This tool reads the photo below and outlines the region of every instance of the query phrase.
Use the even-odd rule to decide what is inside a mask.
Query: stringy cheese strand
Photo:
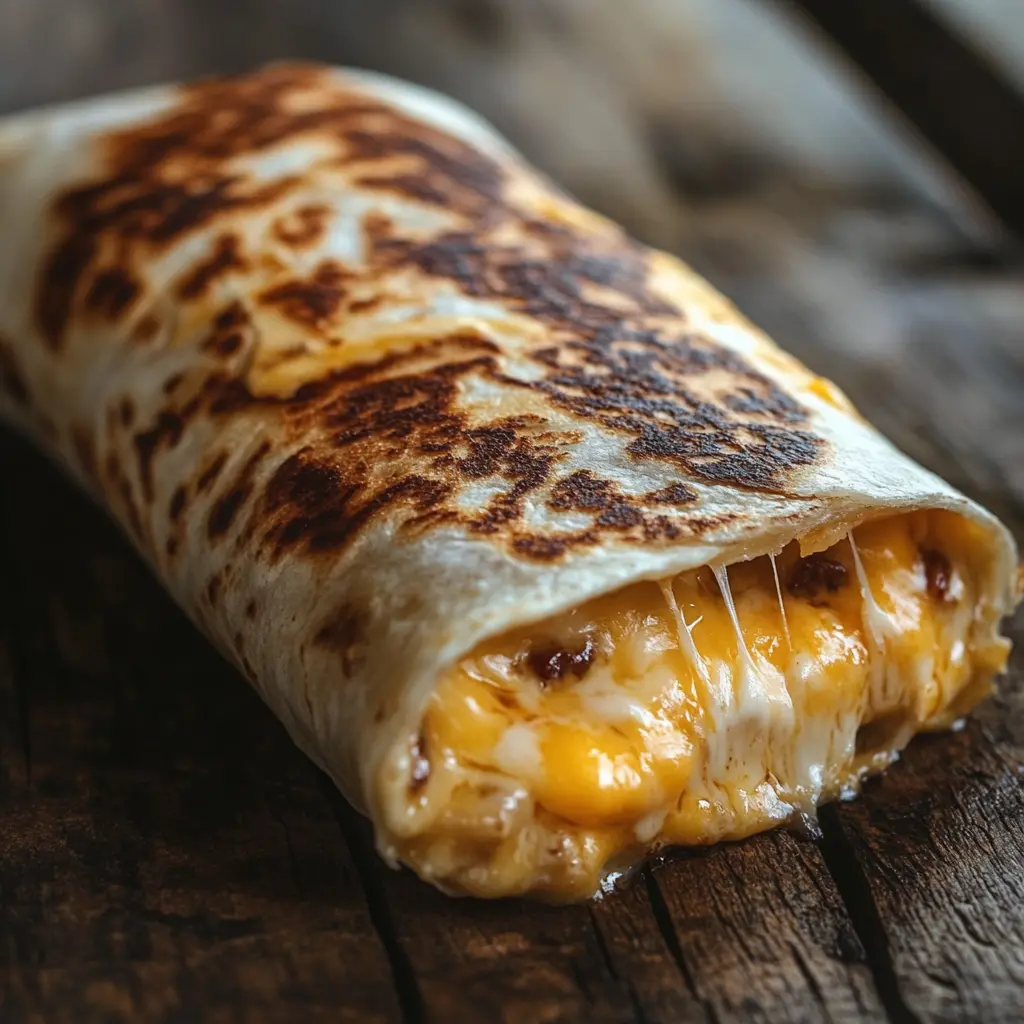
[[[773,572],[777,596],[778,598],[784,633],[788,649],[792,652],[792,645],[790,632],[788,624],[788,619],[783,599],[776,559],[775,554],[769,554],[769,557]]]
[[[689,629],[678,606],[672,587],[671,582],[660,581],[659,585],[668,606],[676,622],[677,632],[681,650],[686,654],[701,680],[706,684],[710,683],[710,678],[706,664],[697,649]]]

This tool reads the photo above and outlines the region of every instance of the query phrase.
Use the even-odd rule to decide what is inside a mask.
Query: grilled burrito
[[[808,815],[890,764],[916,731],[948,728],[989,691],[1009,652],[998,625],[1016,601],[1014,540],[993,516],[891,447],[832,385],[787,356],[678,259],[642,246],[535,174],[489,126],[446,98],[382,76],[313,65],[275,65],[248,75],[131,92],[0,121],[0,409],[107,507],[183,609],[256,688],[298,744],[373,821],[380,853],[451,893],[585,898],[662,846],[730,840]]]

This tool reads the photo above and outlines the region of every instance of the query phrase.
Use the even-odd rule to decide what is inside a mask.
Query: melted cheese
[[[419,831],[401,841],[399,855],[449,887],[486,896],[537,890],[562,899],[590,895],[608,874],[623,871],[650,847],[741,837],[785,821],[810,820],[819,802],[855,791],[865,774],[888,765],[915,730],[947,725],[979,696],[1006,658],[1006,643],[974,632],[978,604],[969,565],[952,557],[944,594],[929,586],[922,550],[961,551],[967,549],[957,517],[945,513],[915,513],[865,525],[821,555],[830,562],[825,576],[801,576],[800,550],[795,542],[778,556],[683,574],[673,580],[633,585],[542,624],[486,642],[440,681],[416,741],[429,753],[432,772],[416,798]]]

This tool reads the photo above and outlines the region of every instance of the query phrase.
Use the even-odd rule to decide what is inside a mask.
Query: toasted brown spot
[[[250,600],[246,605],[244,613],[246,618],[250,620],[254,619],[256,617],[257,607],[255,600]]]
[[[685,528],[681,523],[666,516],[658,515],[644,518],[643,525],[643,539],[650,542],[656,541],[675,540],[687,533],[694,533],[695,529],[692,522],[687,521]]]
[[[176,555],[178,548],[178,541],[176,537],[172,536],[167,538],[165,547],[168,558],[172,558]]]
[[[250,323],[250,316],[244,304],[238,300],[234,300],[217,313],[213,321],[213,327],[216,332],[229,332],[244,327]]]
[[[127,396],[123,396],[119,405],[119,417],[121,425],[126,428],[130,428],[134,422],[135,416],[135,407],[131,398]]]
[[[406,198],[460,212],[471,217],[487,219],[501,199],[503,173],[496,163],[456,138],[438,132],[410,131],[408,126],[396,124],[392,130],[375,130],[354,129],[347,137],[361,158],[385,161],[385,173],[369,172],[356,179],[359,184],[367,188],[397,193]],[[412,160],[418,166],[409,172],[396,171],[387,159],[396,157]]]
[[[222,583],[220,574],[216,572],[208,581],[205,590],[205,595],[206,599],[210,605],[216,604],[219,597]]]
[[[614,531],[626,531],[642,526],[644,540],[674,539],[682,534],[681,526],[667,517],[647,515],[637,506],[649,503],[686,505],[696,499],[696,494],[682,484],[678,484],[659,492],[632,498],[622,493],[614,481],[600,478],[588,470],[579,470],[558,481],[552,488],[548,505],[556,509],[599,513],[593,523],[599,530]],[[567,545],[593,542],[599,534],[588,533],[573,539],[565,538]]]
[[[152,465],[154,457],[160,446],[166,443],[170,447],[175,446],[180,440],[186,421],[180,413],[164,409],[158,415],[155,423],[150,429],[136,433],[134,440],[144,496],[147,502],[152,502],[154,489]]]
[[[205,493],[213,485],[223,469],[227,461],[228,455],[226,451],[220,451],[215,457],[199,477],[196,483],[196,489],[198,493]]]
[[[819,552],[798,560],[790,571],[787,582],[787,588],[792,595],[813,600],[819,599],[823,592],[834,593],[846,584],[848,571],[843,564]]]
[[[170,396],[174,393],[184,380],[184,373],[178,372],[169,377],[164,383],[162,390],[165,395]]]
[[[323,262],[308,280],[297,279],[274,287],[264,292],[260,298],[264,303],[278,308],[281,313],[299,323],[312,328],[322,328],[336,315],[344,298],[344,285],[348,275],[342,267],[330,262]]]
[[[252,491],[251,485],[242,485],[231,490],[216,502],[208,519],[208,535],[212,540],[226,533],[231,526],[241,507]]]
[[[377,295],[364,299],[354,301],[349,304],[348,309],[349,313],[356,314],[368,312],[379,306],[382,300],[381,296]]]
[[[590,511],[607,509],[619,495],[618,487],[611,481],[598,478],[589,470],[581,470],[573,473],[559,481],[552,488],[549,504],[552,508]]]
[[[367,644],[364,632],[364,616],[358,609],[342,608],[319,630],[314,639],[317,645],[333,651],[339,655],[344,673],[349,678],[358,671],[364,663]]]
[[[361,225],[368,249],[374,250],[378,244],[394,236],[395,226],[391,218],[379,210],[370,210],[364,215]]]
[[[311,245],[319,240],[324,234],[331,211],[329,207],[321,204],[310,204],[299,208],[289,215],[275,220],[272,228],[274,235],[279,241],[296,248]]]
[[[140,292],[140,285],[122,268],[115,267],[99,272],[95,277],[85,297],[84,305],[87,310],[99,313],[112,320],[118,319],[130,306]]]
[[[223,234],[217,238],[214,248],[207,258],[197,263],[178,285],[178,297],[184,300],[193,300],[202,296],[218,279],[227,275],[233,271],[245,271],[249,265],[239,252],[239,239],[233,234]]]
[[[616,502],[603,511],[596,521],[597,525],[608,529],[623,530],[639,525],[644,522],[644,516],[639,510],[623,502]]]
[[[159,332],[161,323],[157,316],[152,313],[147,313],[141,317],[133,327],[131,333],[132,338],[136,343],[145,344],[153,340]]]
[[[523,556],[542,561],[550,561],[559,559],[568,550],[572,547],[596,538],[595,534],[588,533],[582,536],[573,534],[548,536],[540,535],[525,535],[515,537],[512,543],[512,547],[515,552]]]
[[[297,358],[307,355],[309,351],[308,346],[302,342],[287,346],[276,353],[271,359],[267,359],[263,364],[267,369],[271,368],[281,366]]]
[[[183,486],[179,486],[174,492],[171,499],[169,507],[169,516],[172,521],[176,521],[181,515],[184,510],[187,499],[187,494],[186,490]]]
[[[253,491],[253,477],[260,462],[265,458],[271,447],[270,442],[264,441],[247,460],[228,489],[213,505],[207,523],[207,534],[211,540],[221,537],[230,529],[236,518],[238,513]]]
[[[686,506],[698,500],[699,495],[694,489],[680,482],[676,482],[663,489],[645,494],[642,500],[648,504],[661,504],[679,506]]]
[[[210,332],[201,345],[202,351],[214,353],[226,358],[240,350],[245,343],[246,334],[251,322],[249,314],[244,305],[236,300],[225,307],[214,317]]]
[[[214,351],[222,356],[227,357],[238,351],[242,346],[245,341],[241,332],[233,332],[219,338],[213,338],[204,345],[205,349]]]
[[[588,638],[578,647],[571,649],[560,646],[548,646],[530,651],[527,657],[527,662],[531,670],[543,684],[561,680],[570,674],[580,680],[586,674],[596,655],[596,649],[592,641]]]
[[[122,471],[119,456],[115,450],[110,450],[106,457],[104,465],[105,475],[108,481],[115,483],[121,479]]]
[[[941,602],[949,599],[950,584],[952,579],[952,568],[948,557],[943,553],[934,549],[922,549],[921,554],[924,564],[928,593],[933,600]]]

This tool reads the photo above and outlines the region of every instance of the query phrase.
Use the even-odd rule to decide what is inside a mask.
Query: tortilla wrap
[[[944,726],[986,693],[1007,652],[997,626],[1016,601],[1014,540],[992,515],[904,456],[861,419],[839,390],[787,356],[678,259],[645,248],[553,187],[487,125],[447,98],[374,74],[309,65],[274,65],[249,75],[126,93],[0,120],[0,413],[58,459],[116,519],[178,603],[256,688],[298,744],[373,821],[381,852],[452,892],[580,897],[660,843],[714,841],[768,828],[845,791],[889,762],[917,729]],[[565,649],[541,650],[527,635],[616,593],[664,603],[630,627],[644,651],[669,651],[699,725],[677,735],[663,765],[687,770],[673,791],[596,812],[585,784],[575,805],[560,807],[573,779],[543,788],[545,700],[558,700],[561,725],[615,642],[588,624]],[[423,719],[440,683],[483,650],[469,675],[516,708],[515,730],[464,764],[457,748],[429,749]],[[857,599],[857,623],[844,625],[875,672],[843,711],[832,705],[806,660],[796,675],[796,614],[825,614],[842,584]],[[739,625],[726,657],[686,608],[737,618],[728,585],[772,555],[779,623],[752,637]],[[849,539],[885,521],[942,535],[946,554],[907,557],[904,601],[870,575],[896,543],[882,539],[861,558]],[[911,607],[922,617],[931,586],[943,666],[889,671]],[[611,771],[595,787],[632,786],[636,743],[618,758],[583,751]],[[898,705],[899,721],[868,751],[857,746],[861,728]],[[663,824],[690,799],[696,803],[687,828]],[[653,713],[633,703],[620,714],[634,723]],[[903,696],[889,704],[871,694],[895,686]],[[533,682],[528,708],[510,693]],[[735,598],[741,624],[754,604]]]

